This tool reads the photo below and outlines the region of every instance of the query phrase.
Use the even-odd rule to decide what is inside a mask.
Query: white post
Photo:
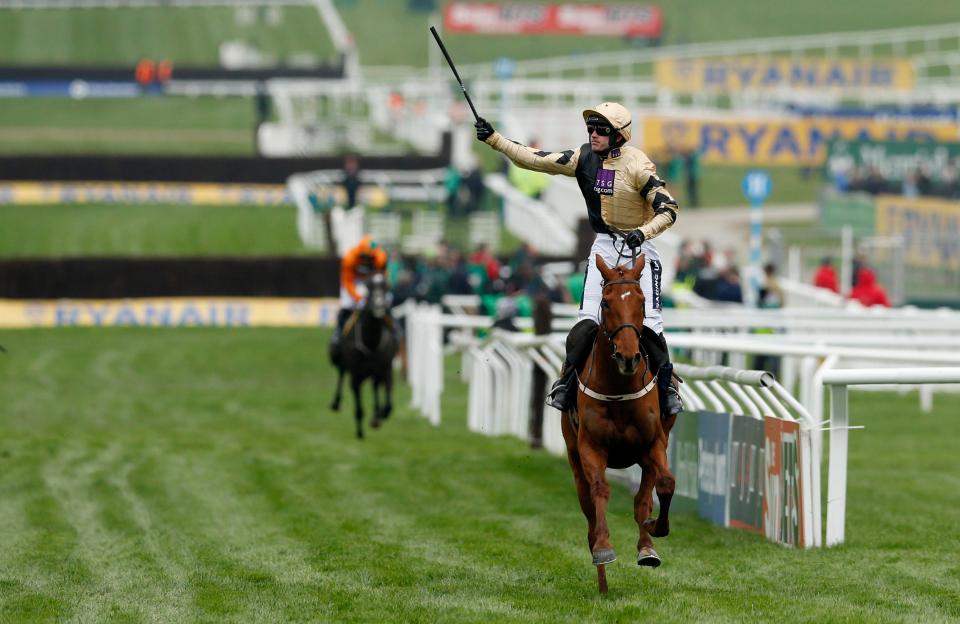
[[[848,387],[844,385],[832,385],[830,389],[831,393],[831,409],[828,496],[827,505],[827,526],[826,545],[831,546],[844,542],[845,506],[848,439]]]

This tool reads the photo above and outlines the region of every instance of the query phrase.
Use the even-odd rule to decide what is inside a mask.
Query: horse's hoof
[[[593,551],[592,554],[593,565],[604,565],[616,561],[617,557],[614,549],[610,548],[611,549],[604,549]]]
[[[653,548],[649,547],[644,547],[638,551],[637,564],[640,566],[657,567],[661,565],[661,559]]]
[[[665,530],[658,532],[657,527],[657,519],[649,519],[643,522],[643,527],[648,533],[651,537],[666,537],[669,533],[669,526],[665,527]]]
[[[358,431],[356,435],[357,439],[363,439],[364,437],[364,436],[363,432]]]
[[[380,418],[374,418],[371,423],[371,427],[374,429],[378,429],[381,425],[382,421]]]
[[[339,411],[340,406],[340,402],[338,401],[332,401],[330,405],[330,409],[335,412]]]

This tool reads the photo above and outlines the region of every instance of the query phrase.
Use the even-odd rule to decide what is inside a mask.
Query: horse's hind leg
[[[334,411],[339,411],[342,393],[342,387],[344,375],[344,370],[338,367],[337,372],[338,373],[334,397],[329,407]]]
[[[655,486],[660,505],[660,511],[656,520],[650,519],[646,520],[644,524],[650,534],[655,537],[663,537],[669,535],[669,510],[675,487],[675,480],[668,466],[665,446],[659,442],[652,447],[650,459],[653,464],[656,476]]]
[[[363,413],[361,387],[362,383],[362,379],[351,375],[351,387],[353,392],[355,405],[356,435],[357,439],[362,439],[364,437],[363,426]]]

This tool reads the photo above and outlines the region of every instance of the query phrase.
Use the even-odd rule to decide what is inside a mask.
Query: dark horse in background
[[[642,469],[641,483],[634,500],[634,516],[639,528],[637,565],[657,567],[661,560],[653,548],[652,537],[666,536],[669,531],[669,510],[675,482],[667,463],[667,438],[675,416],[664,423],[660,415],[657,380],[641,347],[645,300],[639,280],[646,259],[639,255],[632,270],[622,266],[609,268],[598,253],[594,259],[604,281],[599,332],[586,363],[578,370],[579,388],[576,410],[562,414],[562,430],[581,508],[588,521],[588,542],[598,574],[599,590],[607,592],[605,565],[617,559],[610,541],[606,513],[610,492],[605,476],[606,468],[626,468],[638,464]],[[660,515],[655,520],[650,518],[654,487],[660,502]]]
[[[398,349],[398,342],[393,330],[393,322],[389,315],[386,280],[382,273],[375,273],[366,281],[367,296],[363,307],[355,311],[345,324],[339,346],[335,349],[331,343],[330,353],[331,361],[338,371],[336,390],[331,406],[334,411],[339,411],[344,374],[350,374],[355,406],[356,434],[358,438],[364,438],[363,423],[364,415],[361,392],[362,383],[368,379],[372,380],[374,392],[374,412],[371,427],[376,428],[390,416],[392,406],[393,361]]]

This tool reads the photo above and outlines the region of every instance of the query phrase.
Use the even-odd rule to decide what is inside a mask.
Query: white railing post
[[[843,543],[844,537],[846,480],[849,425],[848,410],[848,389],[846,385],[833,385],[830,389],[831,394],[830,415],[830,449],[827,509],[826,546]]]

